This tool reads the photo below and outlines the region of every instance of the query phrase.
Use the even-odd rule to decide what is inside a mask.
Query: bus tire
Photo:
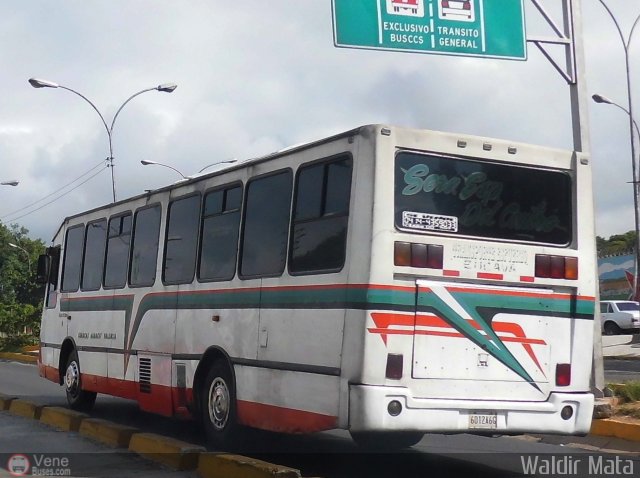
[[[226,362],[217,359],[209,369],[202,388],[200,400],[201,408],[201,419],[208,443],[213,448],[227,448],[236,444],[239,436],[239,426],[237,422],[237,406],[235,390],[232,375]]]
[[[68,404],[71,409],[78,411],[88,411],[92,409],[96,401],[97,393],[88,391],[82,389],[81,376],[78,355],[75,349],[69,355],[66,365],[64,378],[63,382],[65,389]]]
[[[376,451],[390,451],[399,450],[411,447],[421,441],[424,435],[422,432],[397,432],[349,432],[352,438],[360,448]]]

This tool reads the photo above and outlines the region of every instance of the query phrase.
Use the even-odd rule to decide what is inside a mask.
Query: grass
[[[614,415],[632,417],[630,418],[640,419],[640,381],[629,381],[621,384],[609,384],[608,387],[613,391],[613,395],[619,399],[619,403],[614,408]]]
[[[38,342],[38,338],[31,335],[21,335],[19,336],[14,336],[10,337],[0,338],[0,352],[15,352],[17,353],[22,352],[25,346],[36,345]]]
[[[638,419],[640,419],[640,402],[631,403],[623,404],[618,406],[615,411],[617,415],[622,415]]]
[[[620,384],[611,384],[607,386],[613,391],[615,397],[620,398],[623,403],[627,403],[636,402],[640,401],[640,381],[630,381]]]

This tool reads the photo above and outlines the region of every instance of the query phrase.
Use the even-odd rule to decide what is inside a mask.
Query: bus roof
[[[52,240],[56,238],[61,231],[65,223],[78,217],[114,207],[121,204],[133,201],[159,193],[167,191],[219,175],[255,164],[278,158],[288,154],[331,142],[341,138],[359,135],[364,131],[381,130],[389,131],[398,129],[420,131],[435,134],[446,135],[463,140],[477,139],[481,140],[504,141],[498,139],[459,133],[443,132],[393,126],[385,124],[368,124],[321,139],[286,147],[263,156],[241,160],[230,164],[226,167],[191,177],[157,189],[151,190],[141,194],[110,203],[66,217],[61,223]],[[513,146],[525,146],[525,143],[514,142],[508,141]],[[542,147],[550,151],[567,151],[554,148]]]

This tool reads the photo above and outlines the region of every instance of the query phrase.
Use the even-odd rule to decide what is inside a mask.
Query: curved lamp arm
[[[140,160],[141,164],[146,166],[147,165],[156,165],[171,169],[172,170],[179,174],[184,180],[190,179],[177,169],[176,168],[169,165],[153,161],[147,160]]]

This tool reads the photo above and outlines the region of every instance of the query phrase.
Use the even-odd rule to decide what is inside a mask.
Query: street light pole
[[[96,112],[99,116],[104,126],[107,133],[109,146],[109,156],[107,159],[111,171],[111,175],[113,202],[116,202],[116,196],[114,170],[114,161],[112,139],[115,122],[120,112],[124,107],[128,103],[137,96],[146,92],[155,90],[169,93],[173,92],[178,86],[172,83],[164,84],[155,87],[143,89],[129,97],[117,110],[109,127],[103,116],[94,103],[89,100],[86,96],[68,87],[46,80],[32,78],[28,80],[32,87],[37,88],[60,88],[68,91],[80,97],[88,103]]]
[[[633,291],[633,299],[637,301],[638,279],[638,275],[640,271],[640,212],[638,207],[640,202],[639,196],[637,168],[638,165],[635,158],[634,135],[633,127],[635,127],[635,131],[640,139],[640,129],[637,124],[630,111],[606,97],[595,93],[591,98],[597,103],[613,105],[627,114],[631,120],[632,127],[631,132],[632,176],[634,207],[634,227],[635,231],[634,278],[632,285]]]
[[[29,252],[25,249],[13,243],[9,243],[8,245],[13,248],[19,249],[25,253],[27,257],[28,265],[29,275],[31,275],[31,264]]]
[[[626,79],[628,107],[626,110],[620,106],[610,101],[602,101],[602,102],[612,104],[625,111],[629,117],[630,142],[633,180],[634,200],[635,240],[635,270],[633,288],[633,299],[637,300],[638,282],[638,274],[640,271],[640,220],[638,208],[638,200],[640,184],[638,182],[636,152],[636,147],[634,129],[638,127],[634,120],[630,71],[630,45],[636,28],[640,20],[640,13],[635,19],[630,31],[629,35],[626,39],[618,22],[613,13],[604,0],[599,0],[612,20],[615,26],[624,49]],[[594,97],[594,101],[599,102],[596,98]],[[602,100],[607,98],[600,97]]]

